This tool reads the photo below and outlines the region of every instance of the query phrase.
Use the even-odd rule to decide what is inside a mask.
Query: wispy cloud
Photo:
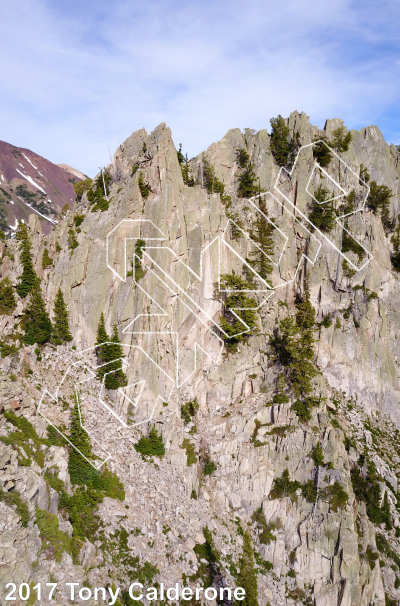
[[[57,162],[67,162],[92,175],[108,160],[107,145],[112,150],[133,131],[143,126],[150,130],[161,121],[168,122],[177,143],[182,142],[189,155],[196,154],[233,127],[269,128],[269,117],[279,114],[286,115],[294,109],[305,111],[314,123],[322,126],[326,117],[342,117],[350,127],[359,128],[372,122],[381,125],[386,137],[397,141],[399,110],[399,50],[400,8],[397,1],[386,0],[357,2],[346,0],[318,4],[313,0],[286,0],[280,3],[263,0],[249,2],[197,0],[184,4],[171,0],[158,0],[141,3],[130,0],[102,1],[80,1],[22,0],[17,3],[4,3],[0,13],[0,49],[3,60],[0,75],[1,138],[32,149]]]

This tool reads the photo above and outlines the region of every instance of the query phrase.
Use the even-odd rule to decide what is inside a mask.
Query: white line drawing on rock
[[[301,255],[291,279],[283,279],[275,285],[261,277],[254,267],[232,245],[229,236],[231,224],[262,253],[266,254],[248,232],[229,218],[221,236],[217,236],[200,251],[200,270],[196,272],[182,260],[169,244],[167,235],[149,219],[122,219],[106,236],[106,263],[111,272],[122,282],[127,282],[127,242],[141,239],[146,243],[141,255],[133,253],[132,268],[134,275],[138,265],[149,275],[164,294],[161,302],[154,293],[146,290],[133,275],[133,282],[136,289],[151,302],[155,311],[139,313],[124,327],[122,334],[140,337],[169,338],[174,346],[172,372],[167,372],[143,346],[120,343],[122,347],[138,350],[163,375],[170,386],[165,393],[158,394],[149,414],[140,421],[130,424],[108,404],[105,398],[104,376],[98,396],[99,403],[125,428],[137,426],[152,420],[158,401],[168,402],[174,389],[180,390],[187,385],[197,370],[199,354],[203,354],[213,364],[219,364],[224,347],[224,339],[229,337],[219,325],[215,317],[215,309],[211,311],[191,294],[187,288],[172,277],[169,269],[173,263],[181,268],[203,294],[206,289],[205,281],[211,282],[209,274],[214,270],[219,293],[229,294],[234,291],[221,286],[222,256],[227,251],[252,274],[261,287],[235,292],[249,292],[260,295],[261,299],[253,309],[257,311],[270,299],[276,289],[284,287],[295,280],[304,260],[314,266],[324,242],[338,252],[355,271],[361,271],[372,260],[372,254],[351,233],[344,224],[344,220],[364,210],[369,191],[369,187],[334,150],[323,140],[300,147],[290,171],[283,167],[279,171],[272,191],[262,192],[247,200],[254,212],[259,214],[276,229],[284,242],[276,258],[266,255],[278,273],[288,248],[289,236],[277,223],[264,214],[257,203],[262,199],[277,204],[282,216],[287,215],[297,228],[301,229],[311,244]],[[289,186],[304,155],[310,152],[317,143],[325,145],[340,164],[342,172],[349,183],[360,188],[357,200],[358,207],[335,218],[336,223],[357,242],[368,258],[359,268],[335,241],[311,222],[306,213],[296,203]],[[172,320],[164,302],[167,295],[176,298],[198,328],[196,334],[182,333],[178,330],[143,330],[141,323],[153,320],[167,322]],[[85,457],[43,412],[43,401],[46,396],[57,402],[59,390],[71,369],[80,367],[89,370],[91,377],[75,383],[75,391],[79,399],[77,386],[95,377],[98,366],[88,360],[88,356],[95,354],[97,345],[78,353],[84,360],[71,365],[63,377],[53,396],[45,389],[37,411],[90,463],[98,470],[112,455],[106,451],[107,456],[97,467]],[[312,190],[312,180],[320,181],[324,179],[339,193],[324,201],[332,203],[350,195],[350,185],[345,187],[334,179],[327,170],[314,161],[303,193],[319,203]],[[146,387],[146,377],[139,378],[117,392],[137,409]],[[247,309],[238,307],[229,310],[244,328],[235,337],[249,332],[250,328],[238,312]],[[217,267],[210,262],[211,254],[217,248]],[[123,242],[122,250],[118,250],[113,244],[114,237]],[[130,398],[127,391],[135,387],[135,399]],[[104,449],[92,433],[88,432],[97,445]],[[121,361],[122,368],[127,368],[127,362],[123,357]],[[161,264],[167,260],[166,268]]]

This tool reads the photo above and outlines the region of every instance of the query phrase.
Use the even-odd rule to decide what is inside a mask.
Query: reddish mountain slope
[[[80,180],[76,175],[27,149],[17,147],[0,140],[0,229],[8,233],[16,229],[17,221],[22,219],[26,221],[32,212],[38,213],[42,220],[42,228],[46,234],[56,222],[62,207],[66,204],[71,204],[75,197],[73,185]]]

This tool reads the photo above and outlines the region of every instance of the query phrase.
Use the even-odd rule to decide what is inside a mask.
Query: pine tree
[[[272,127],[270,141],[271,152],[276,162],[280,166],[287,166],[291,154],[293,150],[293,147],[290,141],[290,128],[280,114],[277,118],[271,118],[270,122]]]
[[[100,365],[105,365],[107,361],[107,356],[108,342],[111,340],[106,330],[104,315],[102,311],[101,313],[99,323],[97,331],[96,350],[98,361],[100,366],[97,370],[97,376],[101,381],[105,372],[105,368]]]
[[[74,484],[90,486],[98,477],[98,472],[84,457],[91,460],[92,454],[92,449],[89,435],[83,427],[83,416],[79,414],[79,399],[75,396],[76,402],[71,413],[70,435],[69,436],[71,442],[75,448],[70,448],[68,464],[68,470],[70,475],[71,483]],[[75,449],[77,448],[80,452]]]
[[[239,567],[240,571],[238,581],[238,586],[242,587],[245,591],[245,597],[242,602],[243,606],[258,606],[258,590],[257,575],[254,563],[254,556],[251,537],[248,531],[245,531],[243,535],[243,551],[239,561]]]
[[[34,288],[31,293],[29,302],[24,312],[22,319],[22,326],[24,330],[24,342],[29,345],[37,344],[41,345],[49,341],[52,330],[52,325],[48,314],[46,310],[40,286],[38,283]]]
[[[53,312],[54,316],[53,329],[52,331],[51,342],[57,346],[72,340],[72,336],[69,330],[69,316],[61,289],[59,288],[56,295]]]
[[[11,282],[8,277],[6,277],[0,281],[0,315],[6,315],[12,313],[16,306],[16,302],[14,294],[14,290],[12,286]]]
[[[126,376],[122,369],[122,364],[121,360],[124,356],[122,347],[119,339],[117,325],[114,324],[111,340],[112,342],[108,345],[106,353],[107,363],[108,361],[105,379],[105,387],[109,389],[117,389],[126,385],[127,381]]]
[[[118,334],[117,325],[114,323],[113,332],[111,339],[107,333],[105,326],[104,315],[102,311],[100,318],[97,334],[97,356],[101,365],[96,374],[101,381],[105,375],[104,385],[109,389],[116,389],[126,385],[127,381],[126,376],[122,370],[121,358],[124,357]]]
[[[255,308],[257,307],[256,300],[247,296],[247,292],[240,292],[251,289],[252,285],[238,275],[234,273],[221,275],[221,284],[222,288],[232,290],[226,297],[224,304],[224,309],[223,314],[220,318],[220,327],[227,336],[223,335],[227,348],[232,351],[236,351],[238,344],[246,339],[253,334],[257,325]],[[248,328],[233,314],[231,310],[235,310],[235,314],[246,324]]]
[[[45,247],[43,251],[42,260],[42,268],[45,269],[48,267],[53,265],[53,261],[49,254],[47,247]]]
[[[323,139],[318,139],[315,143],[313,147],[313,154],[314,158],[318,164],[322,167],[327,167],[330,163],[332,159],[332,153],[328,145],[323,142]]]
[[[25,223],[19,223],[16,235],[19,242],[20,257],[23,267],[23,272],[19,279],[19,283],[17,287],[17,292],[20,297],[23,298],[36,286],[38,279],[34,269],[31,254],[31,246],[28,235],[28,229]]]
[[[309,219],[318,229],[325,233],[329,233],[335,226],[335,209],[332,201],[326,202],[329,196],[329,190],[320,186],[314,193],[315,200],[312,200]]]
[[[273,240],[274,226],[267,220],[268,213],[265,200],[260,197],[259,202],[259,206],[261,213],[257,213],[257,218],[255,224],[255,232],[251,232],[251,237],[259,246],[261,250],[256,248],[251,254],[250,264],[259,274],[264,280],[268,280],[269,277],[273,270],[273,265],[270,259],[274,252],[274,244]]]
[[[400,224],[399,219],[397,226],[391,240],[393,245],[393,252],[391,255],[391,260],[393,267],[396,271],[400,272]]]
[[[238,193],[239,197],[248,198],[252,197],[257,193],[258,189],[256,182],[256,176],[253,169],[253,165],[249,162],[248,162],[243,171],[239,177],[239,182]]]

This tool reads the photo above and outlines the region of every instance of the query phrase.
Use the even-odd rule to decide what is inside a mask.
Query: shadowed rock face
[[[311,603],[320,606],[368,606],[385,604],[385,591],[393,600],[400,600],[393,557],[378,550],[376,534],[384,535],[394,553],[400,555],[400,543],[394,532],[370,520],[364,502],[355,496],[350,475],[364,450],[375,466],[383,497],[387,494],[392,524],[398,527],[397,488],[400,477],[399,434],[400,282],[390,263],[390,234],[386,235],[379,214],[364,213],[366,246],[374,258],[368,266],[350,279],[344,275],[340,255],[327,244],[309,272],[310,298],[319,323],[330,313],[331,321],[315,330],[316,362],[320,369],[315,388],[322,399],[309,422],[301,422],[291,407],[294,402],[273,402],[282,367],[274,362],[269,341],[274,329],[287,312],[294,315],[295,283],[282,288],[259,312],[259,333],[211,368],[200,365],[192,380],[161,409],[158,426],[167,453],[154,464],[144,461],[133,446],[146,429],[114,427],[105,409],[100,406],[93,429],[112,454],[110,465],[125,485],[126,499],[122,502],[106,498],[97,511],[109,535],[121,527],[139,530],[128,537],[131,554],[156,565],[161,572],[157,578],[167,586],[195,576],[203,563],[194,546],[204,544],[203,528],[208,527],[219,555],[218,566],[210,565],[214,587],[236,585],[235,571],[243,549],[243,529],[249,529],[257,556],[259,605],[279,606]],[[94,213],[86,196],[45,236],[36,215],[29,218],[32,253],[48,311],[52,309],[59,286],[69,308],[72,343],[57,348],[45,347],[39,360],[33,346],[21,348],[17,355],[0,359],[0,407],[28,417],[41,437],[46,435],[46,423],[36,412],[42,388],[53,393],[67,369],[76,359],[76,352],[94,346],[100,313],[104,312],[107,330],[116,322],[124,345],[140,344],[142,338],[121,332],[143,309],[131,275],[123,282],[107,269],[106,236],[123,218],[152,220],[182,260],[198,273],[201,261],[199,251],[225,230],[228,212],[218,193],[208,193],[202,185],[185,186],[170,131],[163,123],[148,135],[143,129],[133,134],[117,149],[110,171],[109,209]],[[14,509],[0,502],[0,581],[40,582],[48,571],[59,581],[88,579],[92,587],[112,583],[117,577],[125,587],[130,578],[93,535],[81,549],[79,567],[66,552],[60,564],[41,548],[34,519],[35,506],[57,514],[62,531],[70,532],[65,512],[57,510],[57,494],[45,484],[45,470],[55,470],[70,495],[67,448],[43,445],[44,465],[18,466],[22,454],[0,440],[0,481],[7,491],[15,487],[29,506],[30,522],[23,529]],[[251,217],[248,200],[237,197],[238,168],[235,149],[246,147],[262,189],[271,190],[279,170],[271,154],[269,132],[233,129],[204,153],[233,201],[229,212],[240,214],[246,228]],[[395,148],[386,144],[376,126],[355,131],[344,160],[357,172],[362,162],[376,182],[392,188],[390,216],[398,216],[399,154]],[[288,124],[304,146],[323,134],[329,138],[341,121],[328,121],[323,133],[311,125],[305,114],[293,113]],[[291,481],[318,486],[318,501],[311,502],[300,492],[271,499],[271,487],[288,469]],[[9,241],[0,266],[0,277],[8,276],[15,286],[21,273],[17,242]],[[0,317],[0,335],[17,334],[25,301],[19,300],[13,315]],[[163,297],[166,310],[178,327],[189,319],[174,297]],[[345,505],[334,507],[323,493],[337,481],[349,497]],[[181,405],[196,398],[199,405],[195,420],[185,425],[181,415]],[[68,246],[68,235],[76,214],[84,215],[75,249]],[[166,339],[156,342],[160,364],[172,363],[171,344]],[[289,271],[297,261],[296,237],[292,238],[281,272]],[[199,296],[215,303],[215,318],[219,318],[222,302],[205,286]],[[206,450],[217,467],[212,475],[203,475],[201,460]],[[260,509],[265,517],[267,539],[261,540],[261,524],[251,518]],[[185,283],[186,275],[177,262],[169,270],[178,283]],[[10,181],[21,161],[27,174],[28,161],[18,156],[4,179]],[[97,402],[99,383],[95,378],[84,406]],[[325,461],[317,467],[311,453],[319,441]],[[191,173],[197,180],[204,157],[190,160]],[[198,460],[189,466],[184,441],[190,441]],[[55,265],[42,270],[41,261],[45,245]],[[69,422],[63,406],[54,403],[54,413],[60,422]],[[150,188],[148,197],[142,197],[138,181],[139,173]],[[310,157],[299,168],[298,184],[304,182]],[[1,437],[14,429],[0,415]],[[281,225],[290,236],[296,231],[289,220]],[[21,150],[45,176],[32,153]],[[152,287],[150,270],[141,283]],[[115,250],[123,249],[123,235],[115,243]],[[209,268],[217,265],[217,257],[211,257]],[[244,239],[231,245],[244,246]],[[0,243],[0,256],[7,245]]]
[[[65,204],[72,205],[75,198],[73,184],[80,181],[79,172],[68,168],[60,167],[28,149],[20,148],[0,140],[0,228],[7,233],[13,231],[16,227],[17,221],[22,219],[27,223],[30,214],[34,211],[41,220],[43,232],[48,233],[53,225],[57,222],[59,213]]]

